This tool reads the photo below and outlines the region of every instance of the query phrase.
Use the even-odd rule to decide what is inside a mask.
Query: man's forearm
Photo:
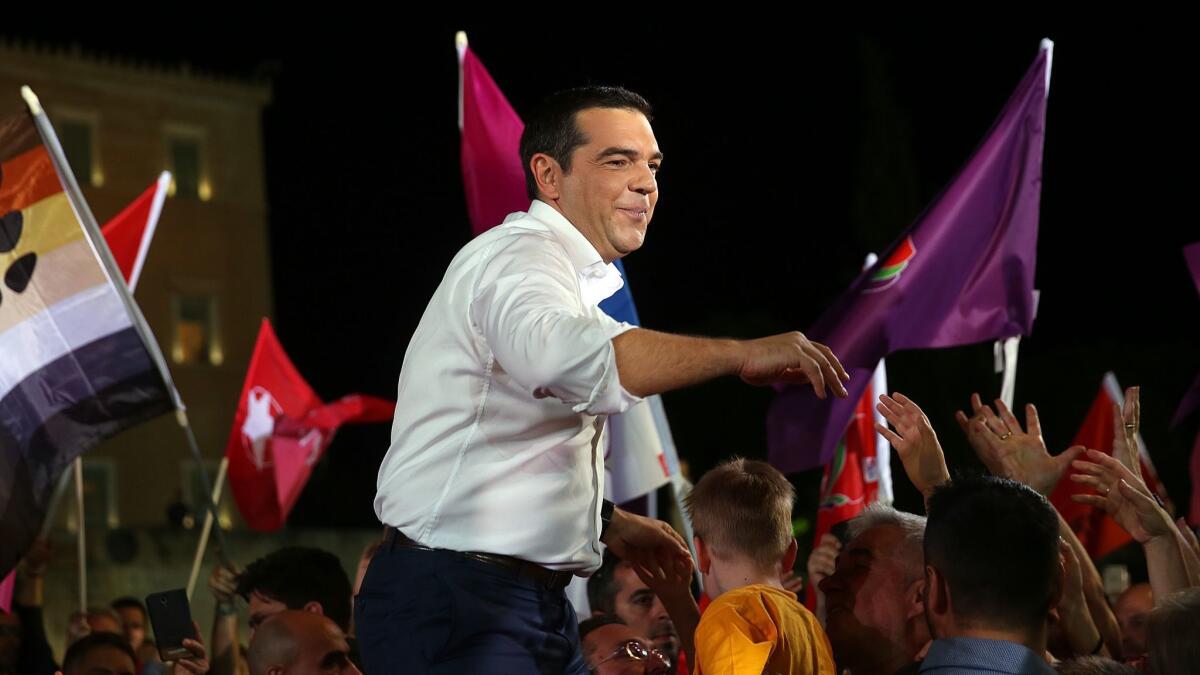
[[[1060,536],[1074,551],[1079,562],[1087,608],[1096,628],[1102,637],[1110,653],[1119,654],[1121,641],[1119,624],[1104,595],[1102,579],[1091,558],[1061,514],[1058,514]]]
[[[1143,544],[1146,558],[1149,580],[1151,584],[1156,607],[1174,592],[1188,588],[1190,584],[1188,573],[1180,547],[1180,541],[1173,533],[1152,538]]]
[[[1191,587],[1200,585],[1200,559],[1187,540],[1184,536],[1182,532],[1178,531],[1178,527],[1176,524],[1175,531],[1175,536]]]
[[[210,675],[235,675],[238,671],[238,664],[240,657],[238,639],[238,617],[236,613],[222,614],[218,607],[213,626],[211,644],[211,651],[212,657]]]
[[[741,345],[737,340],[695,337],[670,334],[638,328],[626,332],[612,339],[621,385],[630,393],[640,397],[658,394],[700,383],[719,377],[738,373],[743,361]]]

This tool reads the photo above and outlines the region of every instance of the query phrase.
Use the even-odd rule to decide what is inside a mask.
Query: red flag
[[[824,467],[814,538],[814,548],[818,545],[824,535],[832,531],[833,527],[858,515],[870,504],[878,500],[880,487],[875,422],[875,382],[868,384],[857,405],[846,434],[836,448],[832,461]],[[816,588],[810,583],[806,589],[806,605],[813,611],[816,607]]]
[[[1071,495],[1092,493],[1089,487],[1069,481],[1069,470],[1060,481],[1050,499],[1093,559],[1098,559],[1131,541],[1129,534],[1101,509],[1071,501]],[[1102,386],[1093,403],[1083,424],[1071,443],[1110,454],[1113,452],[1114,424],[1113,404],[1122,405],[1124,396],[1112,372],[1106,374]],[[1166,492],[1159,481],[1144,444],[1139,440],[1141,473],[1148,487],[1166,503]]]
[[[369,396],[350,395],[328,405],[323,403],[299,373],[281,346],[269,322],[264,318],[247,373],[226,451],[230,487],[241,512],[250,527],[260,531],[273,531],[281,528],[316,464],[332,440],[337,428],[344,423],[391,420],[395,403]]]
[[[460,32],[456,38],[460,67],[459,124],[461,135],[461,162],[469,216],[474,234],[478,234],[501,222],[510,213],[527,210],[530,202],[526,192],[524,172],[519,153],[519,140],[524,128],[522,121],[483,65],[468,47],[465,34]]]
[[[122,211],[103,226],[102,232],[106,242],[131,291],[135,290],[150,243],[153,237],[170,181],[170,173],[163,171],[158,180]]]

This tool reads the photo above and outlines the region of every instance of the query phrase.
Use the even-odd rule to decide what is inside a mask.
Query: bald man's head
[[[306,675],[320,673],[342,673],[361,675],[360,671],[348,660],[349,648],[345,635],[333,621],[319,614],[300,610],[285,610],[272,616],[258,628],[248,648],[247,659],[252,675]]]
[[[1122,642],[1122,655],[1129,660],[1147,653],[1147,629],[1150,612],[1154,609],[1154,599],[1151,586],[1147,583],[1140,583],[1130,587],[1119,596],[1114,606],[1114,613],[1120,627]]]

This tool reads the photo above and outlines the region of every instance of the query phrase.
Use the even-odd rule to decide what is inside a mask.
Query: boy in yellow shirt
[[[798,601],[795,594],[783,589],[782,576],[792,568],[798,548],[790,530],[794,488],[779,471],[765,463],[737,458],[706,472],[686,501],[693,524],[698,567],[704,578],[705,590],[713,600],[701,616],[689,590],[690,580],[674,570],[637,569],[640,576],[660,597],[679,630],[685,651],[697,675],[757,675],[764,673],[787,675],[836,675],[829,639],[815,617]]]

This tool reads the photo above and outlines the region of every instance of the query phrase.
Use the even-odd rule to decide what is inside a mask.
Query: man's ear
[[[697,559],[697,569],[703,574],[708,574],[711,566],[711,552],[703,541],[699,536],[694,536],[693,541],[695,547]]]
[[[561,194],[563,172],[560,164],[552,157],[544,153],[537,153],[530,159],[530,168],[536,183],[539,197],[551,201],[557,200]]]

